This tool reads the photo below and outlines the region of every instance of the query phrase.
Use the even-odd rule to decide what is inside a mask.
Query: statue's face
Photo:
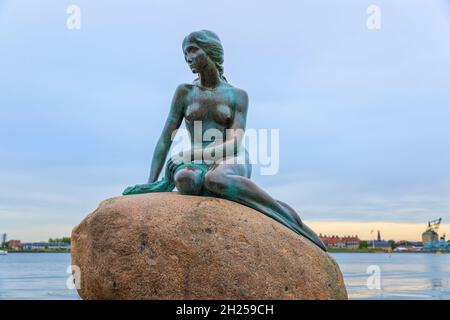
[[[194,43],[188,42],[184,48],[183,51],[184,51],[185,59],[187,63],[191,69],[193,73],[198,73],[207,66],[208,62],[208,58],[204,50]]]

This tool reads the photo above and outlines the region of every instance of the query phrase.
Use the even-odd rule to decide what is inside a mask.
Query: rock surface
[[[77,290],[82,299],[348,299],[340,268],[330,256],[309,241],[272,219],[252,209],[230,201],[216,198],[180,195],[176,193],[153,193],[148,194],[117,197],[103,201],[97,209],[83,220],[72,232],[72,264],[81,267],[81,288]]]

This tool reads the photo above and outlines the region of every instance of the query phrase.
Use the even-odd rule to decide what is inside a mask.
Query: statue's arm
[[[149,183],[155,182],[158,178],[163,167],[172,142],[172,133],[180,127],[184,114],[184,99],[187,93],[187,89],[185,85],[180,85],[176,90],[172,100],[169,114],[160,137],[155,148],[153,155],[149,179]]]
[[[243,139],[246,125],[247,112],[248,108],[248,97],[247,93],[243,90],[238,90],[236,97],[236,101],[235,112],[233,122],[230,127],[231,133],[226,136],[227,140],[220,144],[212,144],[205,149],[203,154],[211,154],[212,149],[224,150],[225,153],[228,150],[233,150],[233,155],[226,153],[226,157],[233,156],[235,155],[240,147]]]

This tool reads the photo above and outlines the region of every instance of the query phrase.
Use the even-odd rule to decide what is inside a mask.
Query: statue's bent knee
[[[226,191],[226,184],[225,177],[222,175],[218,174],[214,172],[209,172],[205,175],[204,180],[204,185],[206,189],[212,192],[217,193],[222,193]]]
[[[202,172],[200,171],[188,169],[184,169],[177,171],[174,177],[175,183],[178,190],[181,194],[194,195],[199,194],[201,190],[203,177],[202,176]]]

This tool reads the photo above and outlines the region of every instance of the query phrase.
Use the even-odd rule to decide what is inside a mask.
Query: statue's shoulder
[[[230,85],[236,98],[236,102],[238,106],[242,109],[246,109],[248,106],[248,95],[246,91],[237,87],[232,86]]]
[[[185,95],[190,92],[193,88],[194,85],[193,84],[183,83],[179,85],[178,86],[176,90],[176,94],[179,95]]]
[[[246,91],[242,89],[234,87],[234,88],[236,95],[242,98],[248,99],[248,95]]]
[[[185,104],[187,100],[186,100],[192,90],[192,85],[190,84],[183,83],[177,86],[174,96],[174,100],[176,105],[180,106],[180,108],[184,108]]]

